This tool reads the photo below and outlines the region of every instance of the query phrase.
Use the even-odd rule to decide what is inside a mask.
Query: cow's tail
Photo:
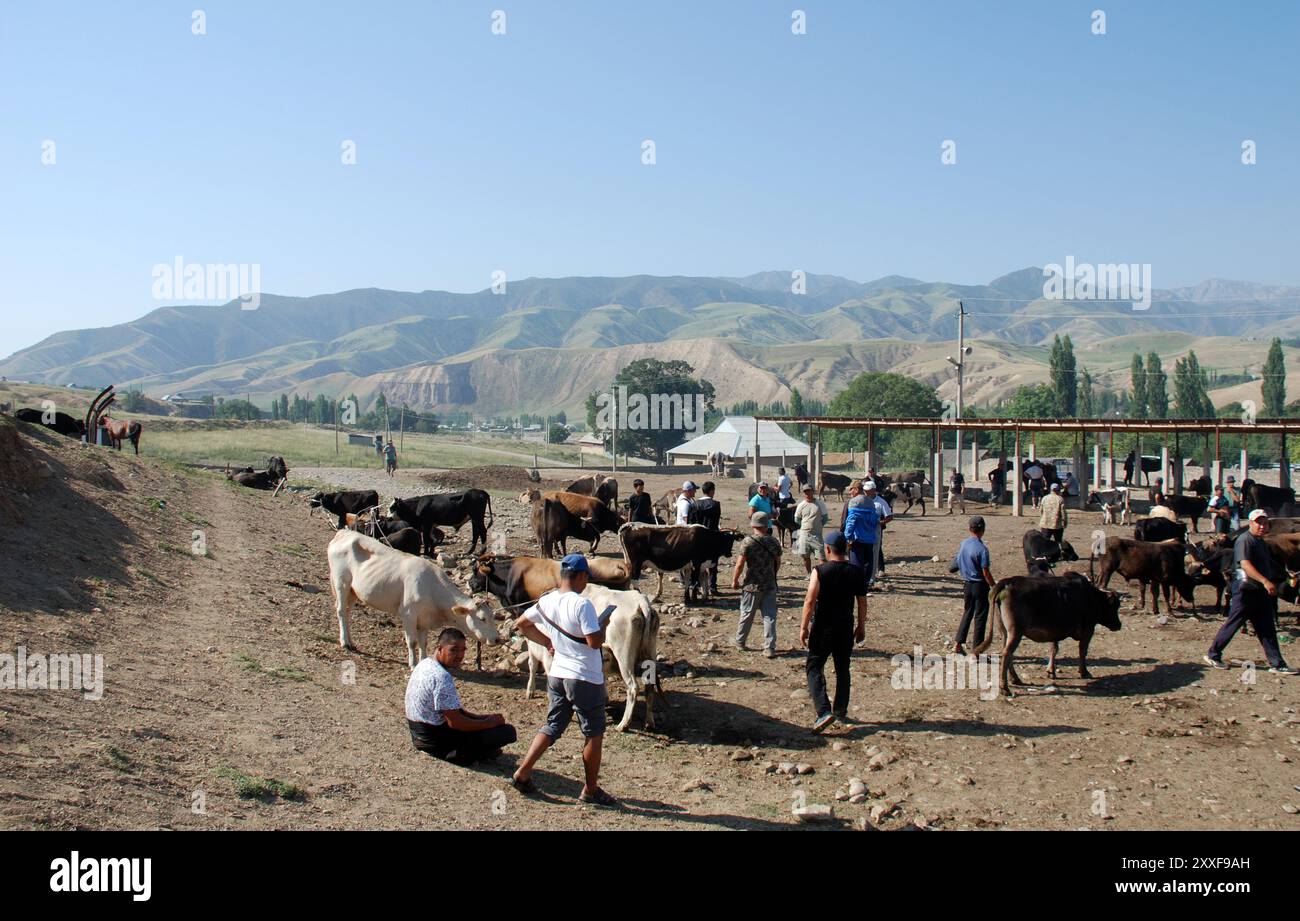
[[[624,523],[618,530],[617,535],[620,547],[629,577],[630,579],[632,575],[632,564],[627,542],[627,532],[631,527],[631,523]]]
[[[972,650],[974,655],[982,655],[991,645],[996,627],[1001,630],[1004,636],[1006,632],[1001,610],[1001,606],[1007,596],[1009,587],[1006,579],[996,585],[990,599],[990,612],[992,616],[986,630],[984,639]]]
[[[492,509],[490,493],[488,494],[487,501],[488,520],[485,525],[485,529],[493,527],[494,519],[494,514]]]
[[[1090,555],[1089,560],[1089,580],[1095,583],[1096,578],[1094,566],[1097,558],[1094,550]]]

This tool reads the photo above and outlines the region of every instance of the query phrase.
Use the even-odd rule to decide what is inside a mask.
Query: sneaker
[[[1300,674],[1300,671],[1295,668],[1288,665],[1281,665],[1283,666],[1272,667],[1268,670],[1272,673],[1276,674],[1293,675]]]
[[[590,805],[594,805],[605,808],[615,808],[620,806],[619,802],[614,798],[598,787],[594,793],[589,794],[584,790],[578,798],[581,803]]]
[[[733,639],[730,644],[736,649],[740,651],[747,652],[752,650],[746,644],[734,639]]]
[[[817,718],[812,727],[813,733],[820,734],[827,728],[834,723],[836,719],[835,715],[827,713]]]
[[[1224,664],[1221,660],[1215,659],[1207,654],[1203,656],[1203,661],[1215,669],[1224,670],[1229,669],[1228,665]]]
[[[773,659],[777,657],[777,652],[773,649],[768,649],[764,651],[764,656],[769,659]]]

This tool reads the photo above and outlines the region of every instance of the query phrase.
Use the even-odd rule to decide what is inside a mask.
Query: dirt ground
[[[505,783],[525,743],[478,770],[455,767],[412,750],[402,714],[407,673],[400,627],[390,616],[362,608],[353,617],[354,654],[339,647],[323,552],[332,532],[320,516],[310,517],[301,493],[271,494],[239,489],[215,474],[86,447],[25,427],[0,469],[23,471],[22,485],[2,491],[15,511],[0,524],[0,654],[78,652],[103,655],[106,690],[97,702],[75,691],[0,691],[0,828],[523,828],[756,829],[793,827],[794,804],[833,804],[836,825],[895,828],[1297,828],[1300,681],[1257,670],[1210,671],[1199,660],[1217,625],[1210,589],[1198,590],[1199,617],[1158,622],[1125,602],[1121,632],[1100,630],[1092,646],[1090,682],[1078,679],[1074,643],[1065,642],[1056,690],[985,701],[978,690],[911,690],[892,687],[895,654],[945,653],[961,612],[960,585],[946,568],[966,528],[962,515],[899,516],[886,534],[886,589],[871,596],[868,638],[853,657],[852,723],[814,737],[796,626],[806,578],[799,559],[787,554],[781,574],[778,659],[732,649],[738,595],[726,587],[717,605],[680,609],[681,586],[665,582],[660,643],[671,709],[657,707],[658,729],[644,731],[640,704],[629,733],[608,735],[602,782],[626,807],[614,812],[575,805],[581,771],[576,729],[547,753],[536,776],[544,799],[521,799]],[[481,673],[469,661],[458,682],[468,709],[504,713],[526,741],[544,718],[545,701],[523,699],[524,679],[504,649],[486,649]],[[412,494],[465,483],[473,475],[402,471],[395,482],[376,471],[293,471],[291,479]],[[513,552],[536,551],[517,495],[527,476],[498,467],[479,482],[492,488],[495,525]],[[1033,521],[987,513],[995,576],[1023,573],[1020,537]],[[740,526],[746,482],[719,481],[725,525]],[[1043,647],[1021,646],[1021,677],[1045,685]],[[1066,537],[1086,549],[1100,515],[1075,511]],[[1240,635],[1228,649],[1228,660],[1260,659],[1257,641]],[[1296,665],[1294,612],[1283,617],[1284,651]],[[678,484],[678,477],[645,476],[652,495]],[[851,777],[864,781],[864,801],[844,801]],[[804,775],[773,772],[784,763],[806,765]],[[453,555],[467,546],[467,527],[448,548]],[[623,687],[615,680],[610,696],[621,713]],[[614,555],[617,541],[608,534],[598,549]],[[198,531],[208,554],[192,553]]]

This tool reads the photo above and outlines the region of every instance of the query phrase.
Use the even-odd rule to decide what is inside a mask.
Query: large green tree
[[[590,394],[586,402],[588,428],[592,431],[610,433],[617,421],[617,453],[651,458],[662,465],[669,449],[693,436],[704,424],[703,413],[697,412],[697,397],[701,399],[704,412],[714,409],[715,388],[711,382],[696,378],[694,368],[685,361],[644,358],[630,363],[617,374],[611,385],[621,403],[626,392],[625,406],[617,406],[615,400],[605,396],[609,391]]]
[[[1263,396],[1263,415],[1267,417],[1281,417],[1285,415],[1286,391],[1284,357],[1280,339],[1275,337],[1271,342],[1263,368],[1262,392]]]
[[[1081,418],[1094,418],[1098,415],[1094,398],[1092,376],[1085,366],[1078,378],[1077,415]]]
[[[1128,407],[1129,418],[1142,419],[1148,416],[1148,407],[1146,370],[1141,355],[1135,352],[1132,358],[1130,370],[1132,391]]]
[[[1050,380],[1057,417],[1074,417],[1077,413],[1077,390],[1076,363],[1071,340],[1067,334],[1063,340],[1058,334],[1054,339],[1049,356]]]
[[[885,372],[867,372],[857,376],[830,403],[825,414],[832,416],[906,417],[939,418],[943,408],[934,388],[906,376]],[[912,430],[891,430],[877,433],[877,449],[885,459],[885,466],[904,465],[924,465],[929,451],[929,436],[927,432]],[[832,429],[825,432],[826,448],[836,451],[865,451],[867,444],[866,430]]]
[[[1190,351],[1186,357],[1175,362],[1174,377],[1174,418],[1190,419],[1214,417],[1213,405],[1208,395],[1206,373],[1200,366],[1194,351]]]
[[[1169,398],[1167,386],[1167,376],[1163,369],[1160,357],[1155,351],[1150,351],[1147,356],[1146,363],[1146,396],[1147,418],[1154,419],[1167,419],[1169,415]]]

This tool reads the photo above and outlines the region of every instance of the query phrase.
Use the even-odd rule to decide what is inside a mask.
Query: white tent
[[[709,454],[721,451],[736,461],[751,460],[754,446],[755,418],[746,416],[725,416],[714,431],[698,437],[670,449],[667,454],[669,464],[690,463],[706,463]],[[764,463],[779,463],[786,459],[791,464],[806,459],[809,449],[807,444],[786,434],[774,421],[759,421],[757,425],[759,447]]]

